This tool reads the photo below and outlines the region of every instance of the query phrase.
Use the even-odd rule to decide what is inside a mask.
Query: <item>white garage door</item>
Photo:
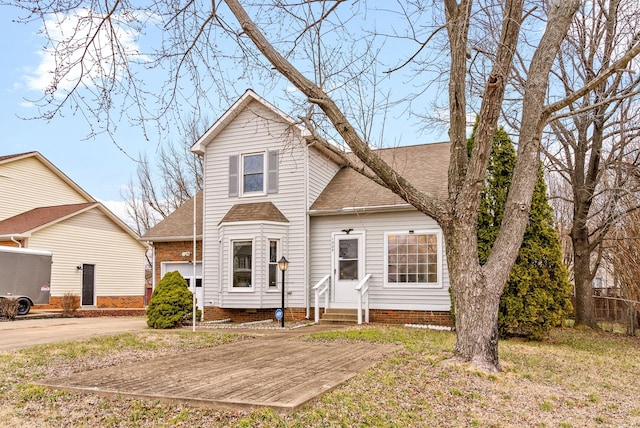
[[[204,301],[202,278],[202,265],[200,262],[196,263],[195,281],[194,281],[193,280],[194,271],[192,263],[178,262],[165,262],[161,264],[161,278],[166,272],[178,271],[187,281],[190,290],[194,292],[193,283],[195,282],[195,291],[197,302],[196,304],[198,308],[202,310]]]

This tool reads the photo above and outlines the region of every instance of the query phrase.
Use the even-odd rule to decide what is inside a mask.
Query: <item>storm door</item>
[[[333,292],[333,300],[338,306],[351,307],[356,307],[357,301],[356,287],[364,275],[364,236],[360,234],[351,233],[353,234],[338,234],[334,235],[334,239],[333,270],[334,274],[333,283],[334,287]]]
[[[82,264],[82,306],[91,306],[95,304],[95,264]]]

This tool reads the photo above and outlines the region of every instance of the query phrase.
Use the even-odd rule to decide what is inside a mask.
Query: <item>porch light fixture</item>
[[[282,273],[282,289],[281,308],[282,312],[281,325],[284,329],[285,322],[284,320],[285,302],[285,272],[288,268],[289,262],[283,255],[278,262],[278,266]]]
[[[347,234],[348,236],[352,230],[353,232],[353,228],[344,228],[346,229],[342,229],[341,231]]]

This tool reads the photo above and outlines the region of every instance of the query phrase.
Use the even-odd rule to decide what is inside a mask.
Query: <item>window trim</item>
[[[443,288],[443,256],[442,233],[441,229],[421,229],[419,230],[389,231],[384,233],[384,266],[383,287],[396,289],[403,288]],[[389,250],[389,236],[393,235],[397,236],[400,235],[436,235],[437,262],[437,282],[395,283],[388,282]]]
[[[255,152],[242,153],[240,156],[240,169],[239,173],[240,189],[240,196],[257,196],[266,195],[267,187],[268,170],[267,169],[267,151],[259,151]],[[260,154],[262,157],[262,190],[246,192],[245,189],[245,158],[251,156],[255,156]]]
[[[251,238],[233,238],[229,240],[229,291],[234,292],[243,293],[254,292],[256,289],[255,285],[256,273],[255,265],[256,261],[256,250],[255,239]],[[234,271],[234,242],[251,242],[251,255],[252,259],[251,276],[251,285],[248,287],[235,287],[233,283]]]

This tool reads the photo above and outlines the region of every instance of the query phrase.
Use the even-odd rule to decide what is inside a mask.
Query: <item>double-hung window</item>
[[[250,240],[237,240],[232,242],[233,263],[232,282],[232,288],[240,290],[244,290],[253,288],[253,242]]]
[[[252,193],[264,193],[264,186],[265,182],[264,178],[265,174],[264,167],[264,153],[259,153],[255,154],[242,155],[242,186],[243,194]]]
[[[277,278],[278,266],[278,248],[279,240],[269,240],[268,269],[268,289],[276,289],[278,286]]]
[[[228,185],[228,193],[229,197],[250,196],[278,193],[279,150],[268,150],[264,152],[257,152],[242,154],[237,154],[229,156]]]
[[[385,234],[386,248],[385,283],[389,286],[432,287],[441,286],[442,260],[441,238],[439,232],[421,231],[413,232],[398,232]]]

